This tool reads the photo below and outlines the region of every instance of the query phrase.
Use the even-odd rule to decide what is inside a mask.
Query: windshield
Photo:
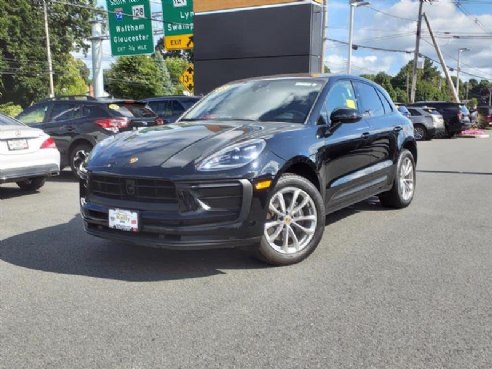
[[[0,126],[11,125],[23,125],[23,124],[16,120],[10,117],[0,114]]]
[[[398,111],[402,114],[406,116],[410,116],[410,112],[407,108],[406,106],[401,105],[399,106],[398,107]]]
[[[304,123],[325,82],[324,80],[320,80],[304,78],[293,78],[289,79],[255,80],[233,83],[219,87],[199,102],[187,113],[180,120],[247,120]]]
[[[470,113],[467,107],[465,106],[467,105],[460,105],[460,111],[465,115],[469,115]]]

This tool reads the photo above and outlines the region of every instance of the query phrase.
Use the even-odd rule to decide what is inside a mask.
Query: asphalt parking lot
[[[0,368],[113,368],[124,369],[167,368],[491,368],[492,362],[492,138],[437,140],[419,143],[419,154],[416,197],[409,208],[398,211],[384,209],[373,199],[328,216],[324,239],[313,255],[300,264],[281,268],[267,267],[240,250],[189,251],[185,252],[140,248],[93,238],[84,233],[78,213],[78,185],[67,172],[49,181],[39,193],[24,194],[14,185],[0,186]]]

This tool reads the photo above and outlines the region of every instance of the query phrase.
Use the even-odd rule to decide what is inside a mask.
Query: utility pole
[[[321,4],[322,10],[322,21],[321,40],[322,44],[321,51],[321,60],[320,73],[324,73],[325,69],[325,63],[326,41],[327,40],[326,36],[327,16],[326,11],[327,13],[327,0],[323,0]]]
[[[48,13],[46,0],[43,0],[44,19],[45,33],[46,38],[47,58],[48,65],[49,79],[49,97],[53,97],[55,96],[54,91],[53,72],[50,45],[49,29],[48,22]]]
[[[94,97],[98,98],[104,96],[104,83],[103,79],[102,58],[102,41],[103,37],[102,32],[102,21],[96,17],[92,22],[91,20],[92,28],[92,34],[91,41],[92,45],[91,49],[92,53],[92,72],[94,92]]]
[[[453,83],[446,64],[443,57],[442,53],[436,40],[429,21],[425,13],[423,16],[426,22],[431,38],[442,66],[442,68],[445,74],[448,86],[449,89],[452,95],[455,102],[460,102],[460,101]]]
[[[412,81],[410,98],[410,102],[413,103],[415,102],[416,89],[417,75],[417,63],[418,61],[421,33],[422,13],[424,0],[419,0],[419,10],[417,23],[416,42],[414,57],[412,73]]]

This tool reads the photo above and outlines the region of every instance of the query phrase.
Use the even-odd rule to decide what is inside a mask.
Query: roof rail
[[[42,100],[43,101],[66,100],[80,100],[93,101],[97,100],[97,98],[87,95],[67,95],[65,96],[61,96],[49,97]]]

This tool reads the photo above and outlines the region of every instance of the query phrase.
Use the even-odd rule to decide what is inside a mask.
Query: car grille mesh
[[[96,175],[92,175],[89,182],[90,193],[96,196],[107,198],[132,201],[152,202],[157,201],[167,203],[177,203],[176,191],[174,183],[169,181],[159,179],[137,178],[129,178],[108,176]]]

